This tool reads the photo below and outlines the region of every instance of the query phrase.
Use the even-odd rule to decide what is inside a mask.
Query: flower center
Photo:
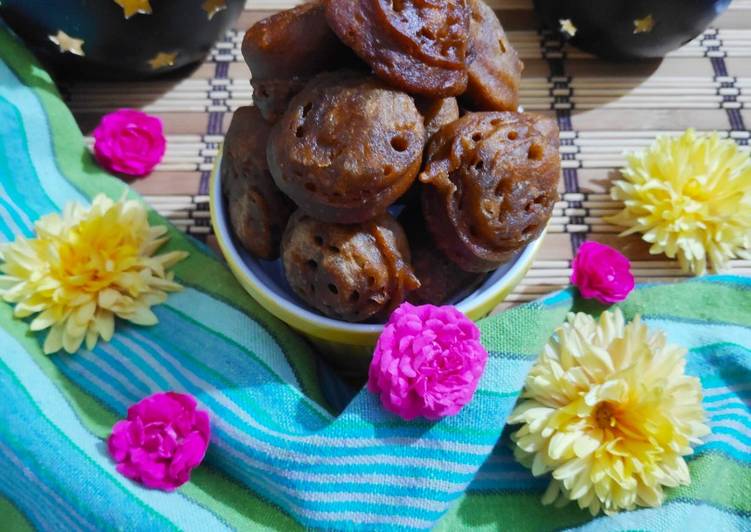
[[[684,187],[683,192],[684,194],[692,199],[697,200],[701,200],[704,190],[704,189],[700,183],[696,178],[693,178],[688,181]]]
[[[63,240],[56,243],[56,255],[60,258],[52,273],[62,285],[72,289],[91,293],[95,293],[111,285],[138,260],[140,244],[137,232],[133,227],[118,224],[117,221],[103,217],[83,221],[71,228]]]
[[[594,416],[595,422],[600,429],[606,430],[615,428],[617,423],[617,410],[614,404],[607,401],[604,401],[597,404],[594,411]]]

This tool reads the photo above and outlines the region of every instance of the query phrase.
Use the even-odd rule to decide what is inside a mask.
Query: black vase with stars
[[[579,48],[599,56],[612,59],[659,58],[688,42],[703,32],[716,17],[727,9],[731,0],[534,0],[535,8],[544,26]]]
[[[43,63],[60,77],[69,78],[116,79],[134,79],[145,78],[170,72],[202,60],[216,41],[242,11],[245,0],[55,0],[3,0],[0,4],[0,16],[7,25],[18,34]]]

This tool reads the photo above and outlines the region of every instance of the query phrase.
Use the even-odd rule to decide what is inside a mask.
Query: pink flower
[[[93,133],[95,141],[94,152],[97,161],[106,169],[113,172],[137,177],[149,174],[161,160],[166,150],[166,140],[163,133],[162,123],[160,119],[137,110],[127,109],[122,109],[104,116]]]
[[[127,419],[116,422],[107,443],[110,455],[117,463],[116,468],[121,474],[150,488],[172,491],[189,480],[191,471],[201,463],[208,447],[210,436],[209,418],[207,413],[196,409],[196,400],[189,395],[169,392],[154,394],[129,407]]]
[[[603,303],[615,303],[625,300],[634,288],[635,284],[634,277],[630,270],[630,262],[626,257],[616,250],[606,245],[590,241],[583,244],[580,248],[573,262],[572,269],[571,283],[578,288],[582,297],[586,299],[596,299]]]
[[[404,302],[392,314],[377,343],[369,371],[368,390],[379,395],[384,408],[408,420],[421,416],[433,420],[458,413],[472,398],[487,361],[487,353],[479,341],[480,331],[474,323],[452,306],[437,307],[432,305],[416,306]]]

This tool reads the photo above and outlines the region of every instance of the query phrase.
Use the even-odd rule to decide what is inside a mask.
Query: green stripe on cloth
[[[203,466],[193,472],[190,483],[180,489],[184,494],[190,497],[199,504],[219,515],[233,528],[239,531],[276,531],[281,530],[293,532],[304,528],[276,506],[269,503],[224,475],[213,467]]]
[[[0,497],[0,515],[2,519],[2,526],[4,531],[11,532],[32,532],[35,530],[23,514],[16,507],[11,501],[1,496]]]
[[[505,345],[510,353],[522,353],[536,356],[538,348],[547,340],[550,331],[563,321],[570,308],[571,301],[570,294],[562,293],[549,304],[545,305],[537,302],[521,307],[513,308],[505,312],[503,320],[486,319],[480,322],[480,326],[484,343],[491,346],[500,345]]]
[[[533,532],[545,530],[562,529],[587,522],[590,515],[572,505],[562,508],[542,507],[540,503],[541,493],[470,493],[464,496],[434,529],[437,532],[450,532],[466,530],[491,531],[506,530],[517,532]]]
[[[751,516],[751,465],[739,463],[720,454],[712,454],[700,456],[689,463],[692,478],[711,479],[712,489],[707,489],[707,484],[693,483],[692,485],[671,490],[668,494],[668,500],[702,500],[719,507],[728,508]]]
[[[751,302],[751,286],[745,289],[733,284],[723,285],[703,279],[697,279],[684,282],[679,285],[653,285],[643,287],[624,304],[619,305],[626,316],[631,317],[638,314],[690,319],[702,322],[735,324],[751,326],[751,314],[739,311]]]

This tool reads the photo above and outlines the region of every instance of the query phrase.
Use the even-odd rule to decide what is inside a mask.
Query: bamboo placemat
[[[662,60],[620,64],[605,62],[562,44],[555,36],[539,32],[530,0],[490,0],[526,65],[521,97],[524,109],[556,117],[561,129],[563,172],[561,183],[562,200],[556,207],[552,225],[533,268],[504,305],[532,300],[568,283],[571,260],[576,248],[588,238],[616,246],[631,259],[639,282],[670,281],[683,277],[675,262],[649,255],[647,246],[636,237],[620,239],[615,228],[602,219],[619,208],[608,196],[611,175],[623,164],[623,151],[646,146],[660,133],[677,133],[691,126],[702,132],[716,130],[747,148],[751,136],[745,124],[751,124],[751,0],[733,0],[729,9],[704,34]],[[234,27],[216,47],[207,60],[184,80],[102,84],[82,83],[65,87],[69,104],[85,132],[92,130],[102,114],[119,107],[139,107],[164,119],[169,144],[164,161],[151,176],[133,184],[155,208],[187,232],[212,243],[208,202],[208,176],[233,110],[252,101],[248,69],[242,60],[239,48],[243,33],[253,22],[279,10],[302,2],[298,0],[250,0]],[[734,261],[734,272],[751,275],[751,261]]]

